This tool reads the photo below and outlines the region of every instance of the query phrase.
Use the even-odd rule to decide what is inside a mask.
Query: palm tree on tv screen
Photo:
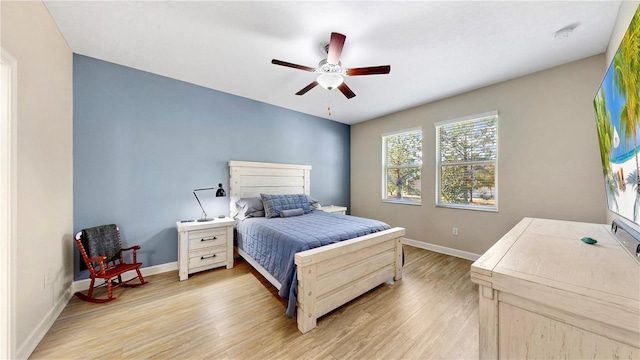
[[[637,151],[637,138],[636,134],[639,124],[638,120],[639,106],[639,93],[640,87],[639,83],[640,69],[640,12],[634,16],[628,29],[614,58],[614,75],[613,79],[614,85],[618,91],[619,95],[626,99],[620,114],[620,125],[626,144],[631,136],[633,140],[636,166],[636,182],[635,186],[638,194],[636,198],[636,209],[639,205],[638,196],[640,196],[640,166]],[[634,208],[634,218],[636,211]]]
[[[605,90],[602,87],[594,100],[594,106],[596,114],[598,138],[599,140],[601,159],[601,163],[604,176],[607,196],[610,206],[613,205],[619,211],[616,197],[618,192],[612,172],[611,166],[609,161],[613,145],[614,132],[614,128],[611,122],[611,113],[607,110]]]

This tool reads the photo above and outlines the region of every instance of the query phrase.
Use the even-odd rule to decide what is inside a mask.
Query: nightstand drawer
[[[226,245],[222,245],[189,252],[189,268],[199,268],[207,266],[215,267],[225,263],[227,256]]]
[[[225,229],[220,230],[220,229],[209,229],[197,231],[189,232],[189,249],[192,250],[207,247],[215,246],[219,245],[226,244],[227,238]],[[196,233],[198,234],[191,234]]]
[[[189,231],[188,236],[189,240],[206,238],[210,238],[216,236],[222,236],[226,235],[226,228],[211,228],[209,229],[195,230]]]

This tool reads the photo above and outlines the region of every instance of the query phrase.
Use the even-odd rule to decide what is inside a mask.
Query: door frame
[[[17,252],[17,157],[17,60],[4,49],[0,47],[0,85],[1,89],[0,94],[5,94],[0,99],[0,154],[0,196],[3,200],[0,204],[0,235],[3,239],[0,243],[0,318],[7,319],[7,321],[0,322],[0,358],[13,358],[16,354],[15,283]]]

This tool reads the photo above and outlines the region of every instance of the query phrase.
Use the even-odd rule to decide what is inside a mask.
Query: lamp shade
[[[216,192],[216,197],[225,197],[226,195],[225,190],[223,188],[221,183],[219,183],[219,186]]]
[[[339,86],[344,82],[343,78],[340,74],[330,73],[326,73],[318,76],[317,81],[322,87],[328,90],[331,90],[338,87]]]

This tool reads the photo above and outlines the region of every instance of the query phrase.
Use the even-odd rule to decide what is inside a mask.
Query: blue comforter
[[[388,229],[391,227],[385,223],[375,220],[338,214],[327,213],[320,211],[312,211],[311,213],[300,216],[281,218],[249,218],[236,222],[237,236],[237,246],[250,256],[280,282],[279,296],[288,299],[287,317],[292,317],[295,311],[297,288],[296,266],[294,262],[295,253]]]

